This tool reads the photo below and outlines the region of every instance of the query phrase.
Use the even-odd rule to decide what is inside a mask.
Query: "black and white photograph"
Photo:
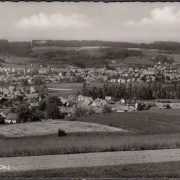
[[[33,2],[0,2],[0,177],[22,178],[77,178],[81,179],[92,178],[180,178],[180,2],[151,2],[111,2],[107,3],[101,2]]]

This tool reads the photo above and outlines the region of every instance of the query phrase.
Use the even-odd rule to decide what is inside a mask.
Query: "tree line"
[[[105,99],[106,96],[111,96],[113,100],[119,100],[122,98],[126,100],[134,99],[135,100],[139,99],[142,100],[162,99],[180,99],[180,85],[175,84],[171,85],[164,85],[161,83],[155,83],[144,86],[146,85],[142,86],[129,84],[128,85],[124,84],[103,84],[105,85],[101,88],[97,87],[92,87],[94,88],[84,90],[83,88],[82,94],[88,96],[92,97],[94,99],[98,98],[103,99]]]
[[[72,40],[67,41],[65,40],[46,40],[45,43],[40,43],[39,44],[40,40],[33,40],[32,42],[32,46],[35,47],[46,46],[50,46],[69,47],[75,47],[94,46],[104,46],[113,47],[132,48],[142,48],[149,49],[168,50],[180,50],[180,44],[179,42],[163,41],[157,41],[150,43],[138,43],[120,42],[105,41],[89,40],[82,40],[84,41]]]
[[[26,56],[31,52],[31,42],[10,42],[7,40],[0,40],[0,53],[7,54],[7,55],[9,54],[21,57]]]

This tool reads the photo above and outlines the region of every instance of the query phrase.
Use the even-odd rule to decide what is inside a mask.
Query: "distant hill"
[[[38,60],[50,61],[55,63],[68,64],[77,66],[82,68],[84,67],[88,68],[90,67],[94,67],[96,68],[104,66],[106,61],[109,61],[115,59],[122,59],[122,60],[127,57],[143,57],[143,56],[142,52],[133,50],[129,50],[124,48],[113,47],[109,47],[103,48],[105,47],[87,48],[74,48],[76,49],[70,48],[53,48],[49,47],[49,53],[48,51],[48,47],[44,47],[44,52],[42,48],[33,48],[33,52],[29,54],[30,57],[40,59]]]
[[[103,41],[92,40],[86,41],[88,40],[77,41],[79,40],[71,40],[67,41],[63,40],[44,40],[46,41],[38,40],[33,40],[32,43],[32,47],[50,46],[65,47],[94,47],[92,46],[99,47],[97,46],[106,47],[112,47],[131,48],[140,48],[149,49],[168,50],[180,50],[180,43],[178,42],[164,41],[157,41],[150,43],[137,43],[121,42]]]

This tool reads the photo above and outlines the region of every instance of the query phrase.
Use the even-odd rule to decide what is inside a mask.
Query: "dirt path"
[[[10,171],[22,171],[26,170],[49,169],[59,168],[82,167],[100,166],[111,165],[120,165],[127,164],[146,163],[150,163],[174,161],[180,161],[180,149],[169,149],[167,150],[157,150],[135,151],[113,152],[96,153],[76,154],[62,155],[38,156],[20,157],[0,158],[0,165],[9,165]],[[5,170],[0,170],[1,173]]]

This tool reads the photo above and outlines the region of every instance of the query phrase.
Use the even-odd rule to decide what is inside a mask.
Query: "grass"
[[[58,88],[73,89],[68,91],[64,90],[59,91],[57,90],[58,91],[52,90],[54,91],[48,90],[49,95],[50,94],[64,97],[67,97],[71,95],[76,95],[78,91],[82,92],[81,91],[83,87],[83,83],[46,83],[47,88]],[[87,89],[94,87],[103,87],[103,84],[105,83],[99,82],[91,82],[91,83],[88,87],[87,85]]]
[[[175,116],[180,116],[180,110],[178,109],[163,109],[155,108],[151,108],[148,113],[152,113],[150,112],[155,113],[166,115]]]
[[[120,132],[95,132],[93,133],[67,133],[67,136],[63,137],[58,137],[58,135],[45,136],[33,137],[9,138],[4,138],[0,139],[0,157],[4,157],[27,156],[52,155],[63,154],[87,153],[94,152],[108,152],[117,151],[144,150],[167,149],[171,149],[180,148],[180,134],[176,134],[146,135],[137,135],[133,134],[125,135]]]
[[[151,61],[151,60],[145,57],[141,58],[142,57],[128,57],[122,60],[120,60],[121,63],[134,64],[151,65],[154,63]]]
[[[45,121],[34,122],[28,123],[13,124],[7,125],[6,124],[0,126],[0,135],[7,137],[17,137],[34,136],[49,135],[57,133],[57,132],[59,128],[64,130],[68,133],[81,132],[99,132],[106,131],[104,132],[111,131],[120,131],[125,133],[128,132],[121,129],[108,126],[101,125],[96,123],[88,123],[72,121],[49,120],[47,120]]]
[[[21,177],[28,178],[32,177],[45,178],[77,178],[180,178],[180,172],[179,170],[180,166],[180,162],[171,162],[163,163],[165,162],[161,163],[153,163],[141,164],[127,165],[111,166],[107,166],[79,168],[54,169],[40,170],[32,171],[10,172],[0,172],[0,177]]]
[[[134,112],[122,113],[117,113],[101,114],[89,116],[81,117],[76,120],[83,122],[88,122],[97,123],[105,125],[110,125],[111,123],[111,126],[120,128],[140,133],[149,134],[162,134],[175,133],[179,133],[180,131],[180,121],[178,116],[173,114],[177,114],[177,111],[172,112],[174,111],[169,110],[169,113],[159,113],[162,111],[160,110],[157,112],[153,112],[149,110],[149,111]]]

